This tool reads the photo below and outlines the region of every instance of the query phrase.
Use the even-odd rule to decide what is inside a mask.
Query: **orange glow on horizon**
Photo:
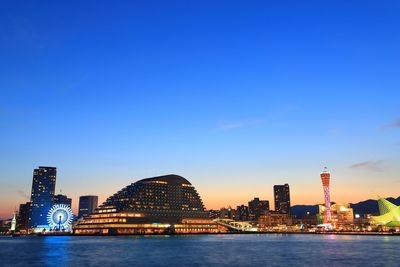
[[[248,183],[241,184],[236,180],[226,184],[221,183],[210,185],[207,183],[197,183],[194,180],[193,184],[202,199],[206,209],[218,209],[231,206],[233,208],[241,204],[248,205],[249,201],[256,197],[270,202],[270,209],[274,209],[273,186],[275,183],[262,184]],[[378,195],[384,197],[393,197],[397,198],[399,196],[397,188],[390,184],[376,183],[372,180],[368,183],[361,183],[356,179],[350,179],[346,177],[339,179],[337,174],[332,177],[331,188],[331,201],[338,203],[355,203],[370,199],[377,199]],[[324,203],[323,191],[319,176],[317,173],[312,183],[307,183],[300,181],[289,183],[290,187],[291,205],[314,205]],[[63,186],[63,193],[72,199],[72,207],[74,214],[78,213],[79,196],[90,194],[99,196],[99,204],[103,203],[106,199],[130,182],[121,181],[117,184],[105,186],[108,181],[103,180],[95,189],[88,192],[73,192],[77,189],[72,186]],[[20,204],[29,201],[23,196],[7,192],[1,196],[8,201],[1,200],[0,205],[0,219],[8,219],[12,217],[14,209],[18,210]],[[91,188],[88,186],[82,186],[82,189],[86,187]]]

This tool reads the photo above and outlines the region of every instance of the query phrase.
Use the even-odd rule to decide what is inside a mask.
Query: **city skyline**
[[[178,174],[188,178],[195,183],[207,209],[241,205],[256,197],[274,202],[273,185],[289,183],[292,205],[324,203],[319,174],[325,165],[331,172],[331,200],[344,203],[399,195],[397,190],[400,180],[400,148],[399,71],[400,49],[398,9],[379,3],[355,1],[333,9],[332,3],[310,2],[301,4],[266,3],[258,2],[253,5],[230,1],[168,2],[157,1],[157,5],[149,3],[114,3],[111,8],[107,3],[80,3],[79,8],[61,3],[6,3],[1,11],[0,50],[1,63],[0,82],[1,93],[0,104],[0,218],[8,218],[19,204],[29,201],[32,182],[32,170],[38,166],[54,166],[58,169],[56,194],[63,193],[72,199],[73,209],[76,214],[80,195],[99,195],[99,204],[119,189],[142,178],[168,174]]]
[[[73,200],[76,198],[73,196],[71,197],[69,195],[76,195],[76,193],[70,194],[59,189],[59,195],[57,189],[54,194],[54,203],[69,204],[77,217],[79,212],[80,198],[85,197],[92,196],[94,195],[79,195],[76,200],[72,202],[72,207],[71,204],[71,199]],[[221,202],[222,205],[208,206],[206,200],[204,200],[206,210],[218,210],[221,208],[226,208],[230,207],[235,208],[236,206],[245,205],[253,198],[259,198],[260,195],[264,196],[270,194],[253,194],[253,196],[247,199],[243,198],[240,203],[231,204],[229,201]],[[25,194],[25,200],[22,200],[22,202],[15,206],[9,214],[4,210],[2,210],[5,215],[2,217],[0,212],[0,219],[4,219],[8,218],[10,213],[12,215],[19,205],[32,200]],[[275,187],[289,186],[288,184],[280,185],[274,184],[271,188],[272,193],[271,196],[264,197],[266,201],[271,201],[271,203],[274,203],[275,195]],[[324,200],[317,202],[310,197],[310,202],[304,203],[295,203],[289,206],[306,204],[310,205],[323,204]],[[366,200],[364,199],[360,199],[352,201],[345,200],[341,200],[333,199],[332,202],[347,203],[355,203],[359,201]],[[108,194],[110,195],[99,196],[99,205],[103,203],[103,202],[113,194]],[[38,168],[33,170],[34,181],[36,172],[42,168],[58,168],[53,166],[51,167],[43,167],[39,166]],[[61,202],[58,202],[57,197],[62,197]],[[143,177],[131,182],[133,183],[143,178]],[[389,195],[385,197],[398,197],[396,196],[389,196]],[[289,204],[291,197],[289,194]],[[325,166],[324,171],[328,170]],[[97,199],[98,196],[93,196]],[[263,190],[258,189],[259,192]],[[230,192],[223,192],[226,193],[232,193]],[[271,210],[277,210],[276,208]],[[65,197],[69,197],[68,199]],[[370,198],[373,199],[373,197]]]

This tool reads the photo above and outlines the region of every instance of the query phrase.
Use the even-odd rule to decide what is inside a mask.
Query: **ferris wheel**
[[[52,230],[70,230],[70,228],[72,224],[73,218],[73,214],[72,210],[69,205],[63,204],[57,204],[52,206],[52,207],[48,213],[47,217],[47,221]]]

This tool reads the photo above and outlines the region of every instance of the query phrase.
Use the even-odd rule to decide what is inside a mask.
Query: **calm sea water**
[[[325,266],[400,266],[400,237],[382,236],[348,236],[326,235],[289,235],[271,234],[261,235],[254,234],[250,235],[209,235],[187,236],[132,236],[110,237],[0,237],[0,266]]]

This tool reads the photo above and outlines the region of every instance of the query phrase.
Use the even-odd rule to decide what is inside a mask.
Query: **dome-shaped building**
[[[122,189],[110,197],[92,214],[82,219],[74,228],[74,234],[134,234],[157,233],[188,233],[217,232],[221,230],[216,224],[209,220],[202,201],[199,195],[191,183],[186,179],[177,175],[166,175],[157,177],[144,179],[138,181]]]

